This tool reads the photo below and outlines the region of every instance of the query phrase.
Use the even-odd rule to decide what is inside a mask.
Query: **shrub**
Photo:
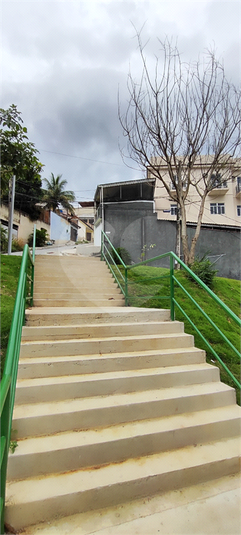
[[[130,265],[131,263],[131,257],[129,253],[125,248],[119,247],[115,249],[117,250],[116,251],[120,257],[126,265]],[[113,253],[111,253],[115,263],[120,265],[120,261],[114,251],[111,252]]]
[[[45,229],[38,230],[37,228],[36,233],[36,246],[39,247],[43,247],[45,244],[47,240],[47,230]],[[33,233],[29,236],[28,240],[28,244],[31,248],[33,244]]]
[[[6,229],[2,227],[2,224],[0,227],[0,232],[1,248],[1,252],[7,252],[8,250],[8,242],[7,233]]]
[[[195,259],[193,264],[188,266],[207,286],[211,288],[213,287],[214,278],[217,273],[218,270],[213,269],[213,266],[209,259],[208,259],[205,254],[200,260],[197,256]],[[187,274],[188,278],[192,280],[195,280],[190,276],[192,275]]]
[[[8,252],[8,241],[7,230],[1,226],[0,228],[1,232],[1,252],[3,253]],[[12,241],[12,249],[11,247],[12,252],[22,251],[24,247],[24,243],[22,241],[15,238]]]
[[[13,239],[12,242],[12,252],[23,251],[24,245],[23,241],[20,239]]]

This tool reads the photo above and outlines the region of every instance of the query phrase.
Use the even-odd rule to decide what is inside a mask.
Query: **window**
[[[177,215],[177,205],[176,204],[172,204],[171,207],[171,215]]]
[[[221,175],[218,172],[217,174],[213,174],[211,175],[212,187],[215,188],[227,188],[227,181],[222,179]]]
[[[240,216],[241,216],[241,205],[238,205],[237,208],[237,215]]]
[[[173,175],[173,179],[174,179],[170,184],[170,188],[171,190],[175,190],[176,188],[175,184],[176,186],[178,183],[178,177],[177,175]],[[182,186],[183,190],[186,190],[187,188],[187,181],[183,179],[183,174],[182,176]]]
[[[224,215],[225,213],[225,204],[223,203],[210,203],[210,212],[211,214],[215,214]]]

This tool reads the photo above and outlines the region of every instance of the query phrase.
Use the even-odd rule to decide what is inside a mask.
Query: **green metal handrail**
[[[170,297],[170,310],[171,320],[175,320],[175,309],[177,308],[181,312],[203,341],[211,352],[231,378],[235,385],[240,389],[241,385],[208,341],[186,313],[184,309],[177,300],[175,296],[175,284],[180,288],[193,304],[216,331],[220,335],[222,339],[237,356],[241,357],[240,353],[238,350],[200,306],[178,280],[174,273],[174,262],[176,261],[189,276],[211,297],[214,302],[218,304],[239,327],[241,327],[241,321],[234,313],[197,275],[173,252],[168,252],[145,261],[127,266],[125,265],[107,236],[102,231],[101,258],[106,260],[106,253],[110,248],[112,252],[111,259],[116,255],[120,262],[124,270],[124,277],[114,260],[115,269],[107,262],[108,265],[111,270],[125,297],[125,305],[129,306],[128,285],[128,273],[131,269],[169,257],[170,263]],[[125,283],[121,286],[115,271],[117,269]],[[108,244],[108,248],[105,244],[106,240]],[[166,277],[161,275],[160,279]]]
[[[36,228],[34,228],[32,256],[31,256],[28,245],[24,246],[18,284],[15,301],[13,314],[3,374],[0,386],[0,406],[1,428],[1,437],[0,441],[1,449],[0,459],[1,463],[1,484],[0,511],[1,535],[4,533],[4,517],[7,465],[9,448],[11,436],[12,419],[15,395],[21,339],[22,327],[24,323],[26,302],[28,301],[31,307],[33,303],[34,260],[35,258]]]

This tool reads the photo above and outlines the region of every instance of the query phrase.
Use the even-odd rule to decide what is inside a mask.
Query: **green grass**
[[[128,289],[129,305],[147,308],[170,308],[170,286],[169,269],[145,266],[132,267],[128,272]],[[240,383],[240,359],[222,338],[220,334],[209,323],[175,282],[175,298],[194,324],[198,327],[201,333],[207,340],[232,373]],[[240,352],[240,328],[220,306],[195,282],[187,278],[183,270],[175,271],[176,278],[230,341],[236,349]],[[214,277],[213,292],[240,318],[240,281],[216,277]],[[229,385],[234,386],[233,380],[224,369],[208,347],[179,309],[175,308],[175,319],[184,322],[185,332],[194,335],[196,347],[206,350],[207,361],[219,367],[221,374],[221,380]],[[238,402],[240,402],[240,391],[236,388]]]
[[[22,258],[18,256],[1,255],[1,371],[2,373],[6,353],[14,306],[15,298],[16,294],[21,262]]]

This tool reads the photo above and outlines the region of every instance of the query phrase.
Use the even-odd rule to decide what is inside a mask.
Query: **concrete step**
[[[61,401],[47,401],[42,398],[42,402],[25,405],[15,405],[13,416],[12,429],[17,430],[17,439],[25,438],[31,436],[40,436],[68,431],[115,425],[123,423],[169,416],[190,412],[199,411],[217,407],[223,407],[236,403],[235,390],[218,381],[209,383],[195,384],[158,389],[133,392],[125,394],[121,393],[112,395],[72,399]]]
[[[100,286],[100,277],[93,278],[92,276],[91,280],[77,280],[75,285],[68,280],[58,279],[51,281],[39,281],[35,282],[34,286],[34,290],[36,293],[41,292],[44,288],[44,291],[56,291],[56,289],[62,289],[71,293],[85,289],[95,288],[96,290],[100,290],[105,288],[112,289],[118,289],[118,286],[114,279],[109,277],[107,278],[101,277],[101,289]]]
[[[124,306],[124,298],[119,298],[111,297],[108,299],[102,299],[95,296],[92,298],[87,294],[86,298],[84,299],[76,297],[76,299],[50,299],[52,298],[46,299],[34,299],[34,306],[37,307],[75,307],[73,306],[80,307],[109,307],[113,306],[117,307]]]
[[[240,459],[240,442],[237,437],[207,444],[189,446],[172,451],[163,452],[145,457],[130,459],[120,463],[116,463],[96,468],[79,470],[62,474],[50,475],[44,478],[40,477],[9,483],[7,492],[10,497],[6,512],[6,522],[10,523],[17,529],[25,528],[29,525],[54,518],[100,508],[130,501],[136,498],[147,496],[191,485],[195,483],[229,475],[239,471]]]
[[[68,289],[64,288],[63,289],[59,288],[53,289],[49,291],[44,288],[42,290],[34,292],[34,301],[43,300],[55,299],[60,300],[75,300],[79,299],[81,300],[85,299],[92,300],[97,299],[95,298],[110,300],[114,298],[117,299],[123,298],[123,294],[119,288],[101,288],[95,289],[91,286],[88,288],[76,288],[75,291],[69,292]]]
[[[100,264],[93,266],[88,266],[84,267],[80,263],[76,269],[74,269],[74,266],[70,266],[64,270],[61,267],[57,266],[42,267],[40,270],[36,269],[35,274],[35,279],[37,283],[40,280],[44,280],[49,281],[58,279],[62,278],[71,281],[69,280],[74,280],[74,276],[78,280],[88,278],[101,278],[103,277],[112,279],[112,275],[106,266],[100,263]]]
[[[181,448],[196,443],[205,443],[232,437],[240,435],[241,407],[231,405],[224,408],[217,408],[199,412],[197,421],[196,413],[185,413],[181,415],[122,424],[105,428],[63,433],[51,436],[31,438],[19,441],[17,450],[10,456],[8,466],[8,480],[16,480],[49,474],[65,472],[82,468],[86,468],[124,461],[130,458],[142,457],[163,451],[169,451],[177,448]]]
[[[129,353],[103,354],[75,356],[49,357],[40,357],[20,358],[19,362],[18,379],[24,379],[40,377],[44,377],[82,374],[99,373],[114,371],[143,369],[150,368],[203,363],[206,361],[205,356],[205,352],[194,347],[175,350],[169,349],[160,351],[142,351]]]
[[[148,335],[148,339],[145,335],[134,336],[97,338],[85,339],[56,340],[54,341],[30,341],[22,342],[20,352],[20,357],[56,356],[71,355],[96,354],[124,352],[131,351],[156,350],[174,348],[182,348],[193,347],[193,336],[183,333],[172,334]]]
[[[198,364],[168,367],[166,368],[144,368],[146,369],[120,371],[80,375],[74,375],[55,377],[44,377],[33,379],[22,379],[17,382],[16,394],[15,399],[17,404],[38,403],[43,399],[46,401],[64,400],[77,398],[112,395],[115,393],[125,393],[178,386],[190,384],[198,384],[204,382],[219,381],[219,368],[210,365],[205,363]]]
[[[44,307],[46,309],[34,307],[34,308],[26,310],[26,323],[28,326],[61,325],[91,324],[120,323],[137,322],[162,321],[170,321],[170,311],[166,309],[150,309],[130,307],[106,307],[98,310],[96,307],[74,308],[58,308]]]
[[[109,282],[107,281],[113,282],[115,280],[110,272],[105,268],[102,270],[98,269],[90,271],[90,269],[83,272],[82,267],[79,272],[69,274],[62,271],[55,270],[57,271],[53,274],[41,272],[36,274],[35,279],[34,285],[38,285],[38,284],[43,282],[49,285],[55,284],[59,282],[65,283],[68,285],[73,284],[74,286],[75,280],[80,285],[81,283],[86,284],[90,281],[96,282],[103,279],[104,281]]]
[[[22,332],[22,342],[28,341],[47,340],[58,340],[86,338],[109,337],[107,336],[115,337],[137,335],[139,334],[148,336],[151,334],[166,334],[182,332],[184,331],[184,326],[182,322],[172,321],[174,322],[147,322],[149,323],[139,322],[138,324],[129,322],[128,324],[111,323],[83,325],[59,326],[44,326],[34,327],[24,326]]]

